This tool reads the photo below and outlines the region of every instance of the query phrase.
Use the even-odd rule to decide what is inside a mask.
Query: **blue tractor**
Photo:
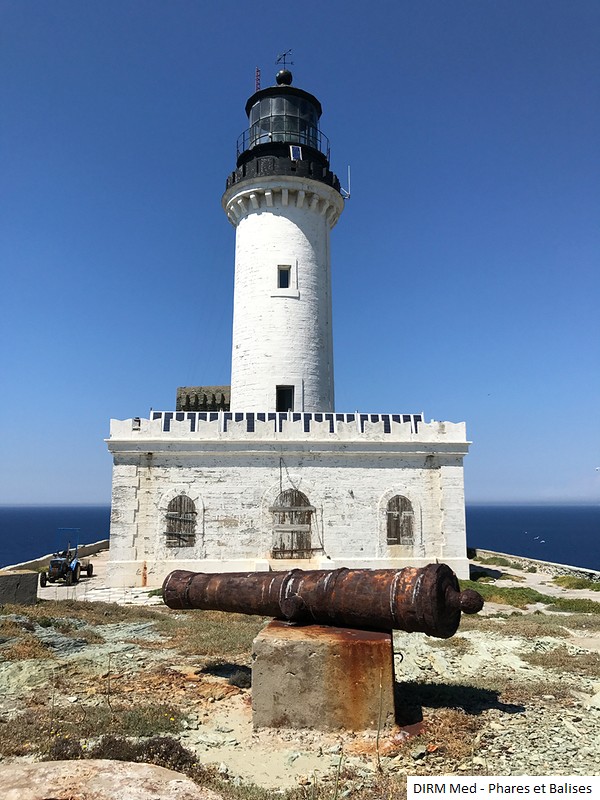
[[[63,580],[69,586],[79,582],[82,573],[84,570],[88,577],[92,577],[93,573],[93,564],[86,559],[83,560],[78,557],[78,545],[71,547],[70,540],[65,550],[59,551],[54,554],[49,563],[48,570],[40,573],[40,586],[45,587],[48,582],[53,583],[59,580]],[[70,532],[77,531],[80,529],[59,529],[63,532]]]

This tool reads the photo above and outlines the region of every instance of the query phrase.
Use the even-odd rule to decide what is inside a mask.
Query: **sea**
[[[0,567],[16,564],[65,549],[67,545],[86,544],[109,538],[110,516],[110,505],[45,506],[39,505],[20,505],[18,506],[0,506]]]
[[[557,563],[600,570],[600,504],[580,505],[501,505],[474,504],[466,506],[467,535],[468,546]]]
[[[468,546],[592,569],[600,571],[600,505],[536,505],[530,504],[512,505],[468,504],[466,510]],[[108,538],[110,511],[109,505],[91,506],[0,506],[0,567],[27,561],[64,548],[70,543],[84,544]]]

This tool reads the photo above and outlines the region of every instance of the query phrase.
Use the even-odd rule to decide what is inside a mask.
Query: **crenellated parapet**
[[[243,441],[248,443],[285,441],[308,442],[376,442],[467,446],[465,423],[442,422],[438,421],[425,422],[422,414],[316,413],[276,412],[162,412],[154,411],[151,419],[136,418],[125,420],[111,420],[110,439],[134,442],[151,441]]]
[[[344,200],[337,190],[319,181],[297,178],[292,176],[266,175],[257,180],[247,180],[233,185],[223,194],[222,205],[230,221],[235,228],[242,219],[250,214],[266,210],[273,211],[280,209],[292,210],[300,209],[320,215],[326,220],[330,229],[335,226],[344,208]]]

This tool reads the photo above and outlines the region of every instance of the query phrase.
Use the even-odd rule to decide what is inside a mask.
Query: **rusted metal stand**
[[[258,635],[253,644],[252,693],[253,726],[257,729],[263,727],[328,730],[385,730],[395,723],[392,634],[318,625],[297,626],[274,620]]]

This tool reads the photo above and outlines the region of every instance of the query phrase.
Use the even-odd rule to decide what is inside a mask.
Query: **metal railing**
[[[275,131],[261,131],[255,126],[244,130],[237,140],[236,156],[239,157],[241,153],[261,144],[279,143],[304,146],[310,147],[319,151],[330,160],[330,145],[328,137],[318,129],[313,129],[309,132],[302,132],[286,128]]]

